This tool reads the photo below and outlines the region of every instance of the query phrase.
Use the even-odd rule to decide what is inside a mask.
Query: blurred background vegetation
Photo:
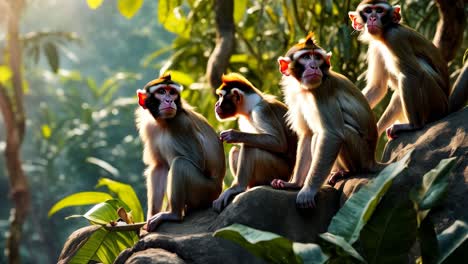
[[[27,0],[20,22],[23,58],[24,96],[26,115],[26,132],[22,148],[23,168],[29,182],[31,197],[31,209],[24,226],[21,253],[23,263],[55,263],[66,238],[71,232],[86,224],[78,219],[63,220],[65,216],[81,213],[90,208],[68,208],[48,219],[47,212],[55,202],[72,193],[91,190],[102,176],[133,185],[143,205],[147,204],[141,157],[142,148],[134,125],[135,91],[163,71],[171,69],[174,78],[185,86],[183,97],[208,119],[217,131],[232,127],[234,123],[219,123],[214,116],[213,106],[216,99],[205,77],[206,66],[216,40],[214,1],[199,0],[119,1],[105,1],[95,10],[90,8],[95,1]],[[276,59],[308,32],[313,31],[320,45],[332,52],[332,69],[346,75],[362,89],[364,85],[365,57],[366,46],[357,41],[357,33],[352,30],[346,13],[356,7],[359,1],[303,0],[235,0],[234,4],[235,46],[227,71],[241,72],[263,91],[282,98],[278,84],[280,79]],[[435,1],[393,1],[402,6],[403,21],[432,40],[438,17]],[[4,248],[11,202],[9,198],[9,182],[3,156],[0,160],[0,246]],[[468,44],[466,29],[462,47],[450,65],[452,82],[462,64],[462,58]],[[0,118],[0,154],[5,148],[4,121]],[[136,8],[125,13],[117,2],[131,2]],[[3,51],[6,44],[6,34],[3,28],[0,32],[0,47]],[[4,52],[0,56],[0,65],[4,64],[8,55]],[[225,184],[230,185],[232,177],[228,172]],[[1,253],[0,263],[6,262],[6,256]],[[8,80],[1,80],[7,88],[11,85]],[[377,116],[383,110],[379,107],[375,111]]]

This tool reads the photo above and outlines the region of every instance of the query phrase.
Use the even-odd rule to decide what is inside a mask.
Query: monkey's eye
[[[308,60],[312,58],[312,54],[310,53],[306,53],[304,54],[299,58]]]
[[[384,12],[384,8],[380,7],[377,7],[376,10],[377,13],[383,13]]]
[[[363,12],[368,14],[372,13],[372,9],[369,7],[365,7],[367,8],[364,8]]]
[[[176,95],[177,93],[178,92],[174,89],[170,89],[169,94],[172,95]]]
[[[154,92],[162,95],[165,94],[165,89],[159,89]]]
[[[321,60],[322,58],[323,57],[319,54],[314,54],[314,59],[317,60]]]

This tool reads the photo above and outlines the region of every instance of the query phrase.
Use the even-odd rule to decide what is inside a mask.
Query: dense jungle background
[[[217,34],[217,25],[223,25],[223,17],[216,17],[223,12],[214,0],[161,0],[157,1],[129,0],[104,1],[86,0],[0,0],[0,98],[9,98],[9,109],[1,108],[0,128],[0,248],[6,248],[7,238],[11,235],[14,216],[29,206],[29,213],[19,215],[19,225],[23,232],[20,242],[20,255],[22,263],[55,263],[68,234],[88,223],[83,219],[74,218],[65,220],[66,216],[84,213],[89,207],[66,208],[49,218],[47,214],[52,205],[67,195],[82,191],[92,190],[100,178],[104,177],[130,184],[136,191],[142,205],[146,205],[146,192],[143,174],[144,166],[141,160],[142,148],[134,123],[134,111],[137,106],[135,91],[162,72],[170,70],[174,79],[184,85],[183,97],[208,119],[217,131],[232,127],[234,123],[221,123],[216,120],[213,109],[216,98],[212,92],[216,83],[207,72],[207,64],[212,66],[216,41],[224,36]],[[241,72],[262,91],[282,97],[279,85],[280,76],[276,60],[293,44],[312,30],[321,46],[331,51],[333,69],[346,75],[362,89],[364,85],[365,53],[367,46],[358,42],[358,32],[353,32],[347,13],[358,5],[359,1],[303,0],[235,0],[234,4],[232,29],[228,23],[220,32],[236,32],[230,42],[234,44],[226,71]],[[433,40],[439,16],[436,1],[390,1],[402,7],[403,22]],[[463,57],[468,46],[466,24],[461,31],[462,46],[454,51],[454,59],[449,63],[452,83],[463,64]],[[8,135],[15,134],[21,147],[19,168],[10,163]],[[8,117],[15,117],[17,127],[6,127]],[[0,253],[0,263],[7,263],[6,251]],[[233,176],[227,173],[225,184],[229,186]],[[466,1],[454,1],[465,5],[465,15],[467,10]],[[12,179],[22,179],[23,174],[25,180],[20,183]],[[380,106],[375,111],[378,116],[382,110]],[[381,141],[379,149],[380,153],[385,143]],[[18,202],[18,194],[25,198]]]

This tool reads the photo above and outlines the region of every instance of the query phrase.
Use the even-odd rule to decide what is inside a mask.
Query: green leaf
[[[91,260],[95,260],[104,263],[113,263],[116,258],[121,251],[134,245],[138,240],[138,235],[134,231],[116,232],[111,232],[102,227],[93,232],[91,236],[86,241],[72,258],[69,263],[76,263],[78,264],[87,263]]]
[[[408,255],[416,239],[417,233],[417,215],[412,200],[406,199],[395,204],[395,197],[385,196],[382,200],[370,219],[360,233],[360,245],[368,263],[373,264],[379,264],[408,263]]]
[[[325,263],[329,258],[322,250],[319,245],[311,243],[303,243],[293,242],[293,250],[295,254],[301,258],[303,263],[312,263],[316,264]]]
[[[338,255],[337,252],[341,250],[347,253],[347,254],[364,263],[366,262],[360,254],[348,243],[347,243],[343,237],[337,236],[331,233],[325,232],[327,233],[320,234],[319,237],[328,243],[334,246],[335,248],[334,250],[336,254],[333,255]]]
[[[451,226],[443,231],[438,237],[438,242],[440,253],[437,263],[462,263],[463,257],[464,254],[464,260],[466,260],[468,251],[467,249],[468,245],[468,226],[464,221],[456,220]]]
[[[246,12],[248,1],[246,0],[237,0],[235,1],[234,2],[234,15],[233,13],[234,22],[235,24],[239,23],[243,19]]]
[[[121,183],[107,178],[103,178],[99,180],[99,181],[96,187],[104,186],[108,187],[110,191],[115,192],[118,197],[121,200],[131,209],[131,213],[135,222],[143,222],[144,220],[143,210],[136,194],[134,190],[130,185]]]
[[[87,0],[87,3],[90,9],[96,9],[101,6],[104,0]]]
[[[386,192],[391,185],[394,178],[400,174],[406,167],[412,151],[409,151],[402,159],[385,167],[376,178],[372,179],[368,184],[364,186],[356,193],[351,196],[333,218],[328,228],[328,232],[344,238],[349,244],[353,244],[359,237],[361,230],[373,213],[381,198]]]
[[[9,80],[10,80],[13,75],[13,73],[9,67],[5,65],[0,65],[0,83],[4,84]]]
[[[441,160],[438,165],[423,176],[423,180],[421,185],[417,188],[413,188],[411,192],[411,198],[417,203],[420,210],[426,210],[431,208],[437,205],[442,199],[445,195],[447,191],[448,185],[448,176],[456,163],[456,157],[445,159]]]
[[[44,51],[49,65],[54,73],[56,73],[58,72],[59,64],[59,59],[58,55],[57,46],[53,43],[49,42],[44,45]]]
[[[158,18],[160,22],[164,27],[168,31],[176,34],[184,38],[189,38],[189,33],[187,25],[186,18],[182,12],[181,8],[178,6],[178,1],[168,0],[160,0],[158,3]]]
[[[143,4],[143,0],[119,0],[117,1],[118,7],[118,9],[121,14],[128,19],[129,19],[135,15],[140,9]]]
[[[108,201],[97,204],[84,214],[83,217],[94,223],[104,225],[119,219],[119,215],[117,213],[117,209],[120,207],[125,207],[122,201],[116,199],[109,200]]]
[[[100,192],[80,192],[68,196],[62,199],[52,206],[48,213],[49,218],[58,211],[64,208],[74,206],[80,206],[99,203],[107,200],[112,199],[112,196],[106,193]]]
[[[247,54],[235,54],[230,57],[230,62],[231,64],[236,63],[248,63],[249,57]]]
[[[311,262],[313,263],[325,263],[317,260],[326,260],[327,256],[323,254],[318,246],[316,247],[298,243],[294,245],[293,242],[283,237],[276,234],[255,229],[239,224],[233,224],[233,225],[217,230],[214,234],[215,237],[219,237],[233,241],[240,245],[256,256],[260,257],[269,263],[302,263],[301,256],[305,256],[308,260],[315,257],[317,258]],[[298,255],[296,255],[294,249],[298,250]]]
[[[170,70],[172,80],[173,80],[181,84],[186,87],[189,87],[194,81],[192,77],[184,72],[171,70],[171,72]]]

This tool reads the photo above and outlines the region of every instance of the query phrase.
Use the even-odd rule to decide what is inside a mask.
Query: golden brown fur
[[[186,209],[193,209],[210,206],[212,201],[220,194],[225,173],[225,158],[222,144],[219,140],[217,135],[204,117],[192,110],[190,106],[182,101],[178,106],[177,114],[171,118],[155,118],[147,109],[139,108],[136,112],[138,129],[144,145],[144,152],[143,157],[144,163],[148,166],[146,171],[148,195],[148,231],[153,231],[163,220],[182,220]],[[166,213],[161,209],[165,193],[168,195],[169,209]]]
[[[240,131],[236,130],[229,130],[221,132],[220,136],[225,142],[239,145],[231,148],[229,160],[231,171],[235,178],[233,184],[213,204],[214,208],[219,211],[226,207],[234,196],[253,186],[269,184],[276,177],[286,180],[290,177],[294,165],[297,137],[287,125],[285,119],[287,107],[273,97],[262,93],[243,77],[238,74],[231,74],[223,77],[223,84],[217,91],[220,97],[215,109],[220,120],[233,118],[237,118]]]
[[[313,44],[312,34],[304,41],[312,43],[307,47],[300,49],[290,48],[295,51],[285,57],[279,57],[280,70],[283,74],[282,85],[286,103],[289,107],[288,114],[288,121],[299,137],[296,163],[292,179],[288,182],[277,180],[272,181],[271,185],[275,188],[301,188],[296,200],[297,207],[308,208],[315,207],[314,197],[319,189],[331,173],[346,174],[374,170],[377,164],[374,157],[377,138],[377,133],[374,116],[366,100],[358,88],[344,76],[330,70],[329,59],[330,54]]]

